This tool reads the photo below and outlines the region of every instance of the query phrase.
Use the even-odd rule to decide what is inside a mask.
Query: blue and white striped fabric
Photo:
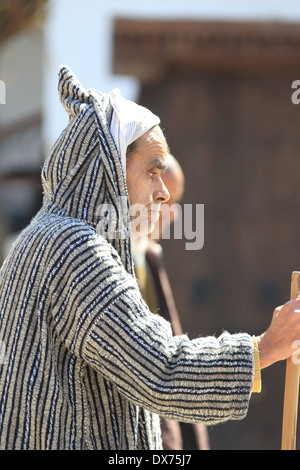
[[[98,234],[99,206],[111,203],[118,209],[117,201],[120,196],[128,200],[125,177],[119,152],[110,131],[113,109],[108,95],[85,90],[67,67],[62,67],[59,76],[59,96],[71,119],[52,149],[42,169],[44,200],[42,209],[20,235],[0,270],[0,340],[5,347],[5,360],[0,366],[0,449],[161,449],[159,415],[181,421],[213,423],[242,418],[246,415],[252,388],[254,367],[252,338],[246,334],[230,335],[225,333],[219,338],[212,337],[189,340],[186,335],[173,337],[170,325],[159,316],[151,313],[141,297],[132,266],[130,238],[116,235],[110,239]]]

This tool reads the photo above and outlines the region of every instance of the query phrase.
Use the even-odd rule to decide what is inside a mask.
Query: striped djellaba
[[[124,174],[117,149],[111,136],[109,126],[112,110],[108,94],[85,90],[67,67],[61,67],[59,75],[59,93],[61,101],[69,115],[69,123],[51,150],[42,170],[44,201],[40,211],[15,242],[0,271],[0,344],[5,346],[5,357],[0,366],[0,449],[161,449],[160,416],[187,422],[219,423],[231,419],[242,419],[247,413],[254,374],[253,341],[247,334],[223,334],[219,337],[207,337],[191,340],[185,335],[173,337],[170,325],[158,315],[150,312],[141,297],[132,267],[130,237],[106,237],[97,230],[99,223],[98,207],[106,203],[116,204],[120,196],[128,198]]]

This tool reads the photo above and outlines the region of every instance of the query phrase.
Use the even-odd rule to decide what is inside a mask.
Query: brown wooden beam
[[[144,82],[150,82],[158,79],[171,69],[185,73],[202,70],[206,73],[211,70],[234,73],[256,73],[269,71],[284,74],[288,71],[299,71],[300,47],[300,24],[249,22],[166,21],[152,20],[121,19],[116,18],[114,25],[114,48],[113,71],[118,74],[132,74]]]

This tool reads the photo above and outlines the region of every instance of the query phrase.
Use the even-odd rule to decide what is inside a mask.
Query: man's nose
[[[159,179],[159,183],[157,188],[156,188],[153,196],[155,201],[162,203],[166,202],[170,199],[170,195],[164,183],[160,177]]]

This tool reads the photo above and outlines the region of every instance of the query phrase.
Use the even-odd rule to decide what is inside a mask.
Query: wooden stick
[[[293,356],[286,361],[286,375],[285,380],[284,403],[283,413],[282,434],[281,450],[296,450],[296,440],[297,422],[298,404],[299,386],[300,366]],[[299,295],[300,295],[300,272],[292,272],[291,287],[291,300]]]

